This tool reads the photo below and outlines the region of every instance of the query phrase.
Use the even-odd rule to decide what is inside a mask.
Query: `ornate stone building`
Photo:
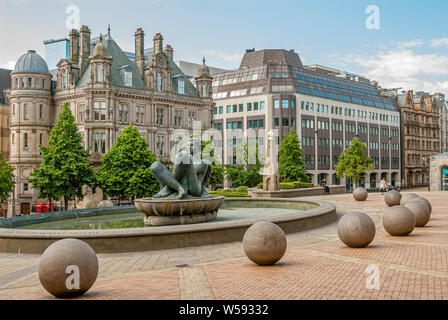
[[[10,216],[18,213],[27,214],[35,202],[40,202],[37,191],[27,182],[30,172],[41,164],[41,156],[39,145],[47,145],[51,130],[64,103],[68,102],[78,125],[85,148],[91,148],[93,165],[98,165],[103,155],[108,152],[123,129],[131,124],[137,127],[141,134],[147,141],[151,149],[161,161],[169,162],[170,150],[174,143],[175,132],[192,130],[194,121],[200,121],[203,129],[211,128],[213,103],[211,96],[212,80],[205,62],[196,78],[197,90],[173,61],[173,48],[168,45],[163,50],[163,36],[158,32],[154,37],[154,47],[152,52],[144,51],[144,31],[140,28],[135,33],[135,61],[130,60],[109,34],[91,41],[91,31],[84,25],[80,31],[74,30],[70,31],[70,58],[61,60],[58,64],[57,78],[53,79],[44,60],[31,50],[19,59],[12,74],[9,100],[11,107],[11,149],[10,163],[16,168],[17,184],[8,209]]]
[[[10,145],[9,134],[9,106],[6,99],[6,89],[10,88],[11,78],[10,76],[11,70],[4,69],[0,69],[0,151],[4,159],[8,160],[9,158]]]
[[[428,185],[429,181],[429,174],[430,160],[432,156],[440,152],[440,140],[439,113],[436,98],[426,93],[418,92],[415,95],[411,89],[404,94],[398,96],[398,104],[400,108],[401,115],[402,159],[402,175],[404,182],[404,186],[409,186]]]

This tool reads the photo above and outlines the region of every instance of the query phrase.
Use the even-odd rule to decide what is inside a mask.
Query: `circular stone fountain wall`
[[[98,253],[145,251],[207,245],[231,242],[241,241],[246,230],[254,223],[260,221],[270,221],[281,227],[286,234],[297,232],[318,227],[336,221],[336,209],[334,205],[325,201],[305,201],[282,199],[227,198],[220,209],[230,211],[229,218],[233,214],[233,218],[226,219],[224,214],[220,214],[217,221],[196,224],[118,229],[76,230],[33,230],[34,226],[47,223],[61,224],[73,219],[99,219],[122,214],[137,214],[138,210],[134,206],[122,207],[86,209],[80,210],[27,216],[0,220],[0,252],[15,253],[27,253],[40,254],[51,244],[58,240],[66,238],[76,238],[86,242]],[[143,213],[139,217],[143,222]]]

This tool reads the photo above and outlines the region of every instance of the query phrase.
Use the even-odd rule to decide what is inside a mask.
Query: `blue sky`
[[[32,48],[44,56],[43,39],[67,37],[65,9],[71,4],[78,6],[80,11],[80,25],[89,25],[94,35],[107,32],[107,24],[111,24],[113,38],[126,50],[134,51],[134,32],[139,27],[144,28],[146,45],[151,48],[153,34],[162,32],[166,44],[171,44],[175,51],[175,59],[198,62],[206,55],[208,65],[226,68],[237,68],[246,48],[273,48],[296,49],[305,64],[320,64],[365,75],[380,82],[383,87],[401,87],[409,89],[448,93],[448,1],[436,0],[419,1],[413,0],[366,1],[362,0],[279,0],[275,1],[235,0],[220,1],[210,0],[160,0],[138,1],[97,0],[93,1],[43,0],[0,0],[0,67],[11,67],[21,54]],[[367,29],[365,23],[369,15],[365,12],[368,5],[376,5],[379,10],[379,29]]]

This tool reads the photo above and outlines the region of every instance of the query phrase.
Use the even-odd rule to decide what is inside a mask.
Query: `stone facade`
[[[72,30],[69,35],[71,51],[69,59],[62,59],[58,64],[57,77],[53,79],[46,66],[42,66],[40,59],[33,51],[23,56],[12,74],[11,89],[9,96],[11,108],[11,141],[12,147],[10,162],[16,169],[17,185],[9,206],[9,215],[22,213],[27,214],[32,205],[43,200],[38,198],[38,194],[27,181],[32,169],[39,167],[41,160],[39,145],[47,145],[51,130],[64,103],[68,102],[78,125],[85,148],[91,148],[93,165],[98,166],[103,155],[109,151],[123,129],[131,124],[136,126],[160,161],[169,163],[171,147],[175,144],[175,135],[192,131],[194,122],[200,122],[203,129],[211,128],[213,102],[211,98],[212,77],[208,74],[205,64],[196,80],[200,85],[197,90],[174,63],[172,46],[167,46],[163,51],[163,36],[159,33],[154,36],[154,49],[150,52],[144,51],[144,32],[140,27],[135,34],[135,62],[131,61],[109,35],[91,40],[91,31],[84,25],[80,31]],[[32,69],[35,65],[40,66],[39,70]]]
[[[440,137],[439,114],[436,97],[419,91],[415,95],[411,89],[404,94],[398,96],[398,102],[401,114],[402,152],[402,175],[404,182],[403,186],[412,186],[427,185],[429,182],[429,163],[431,155],[440,154]]]
[[[10,74],[11,70],[4,69],[0,69],[0,151],[4,159],[8,160],[9,158],[10,147],[9,130],[9,122],[10,120],[9,115],[10,111],[9,109],[9,105],[6,98],[6,90],[10,87],[11,79]]]
[[[444,152],[446,153],[439,154],[433,157],[432,158],[430,164],[430,191],[448,191],[448,152]]]

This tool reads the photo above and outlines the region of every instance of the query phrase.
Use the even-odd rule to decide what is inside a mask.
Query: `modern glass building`
[[[54,39],[44,41],[45,49],[45,59],[48,65],[49,70],[57,69],[57,65],[61,59],[69,59],[70,55],[70,41],[64,37],[63,39],[53,40]]]
[[[359,184],[368,188],[377,188],[381,178],[385,177],[390,184],[400,185],[400,115],[396,99],[383,95],[377,83],[361,76],[318,65],[303,66],[298,54],[291,50],[273,49],[271,50],[248,50],[243,58],[239,69],[215,75],[213,82],[213,95],[216,105],[214,112],[214,129],[221,131],[223,151],[222,158],[226,164],[238,164],[237,146],[242,144],[245,139],[256,139],[262,152],[268,131],[272,131],[277,136],[276,143],[278,148],[284,136],[294,129],[301,139],[307,170],[312,182],[317,185],[325,178],[327,183],[335,185],[345,184],[351,189],[352,183],[336,176],[335,166],[342,151],[349,146],[355,136],[367,145],[367,154],[373,159],[375,168],[373,172],[366,172]]]

